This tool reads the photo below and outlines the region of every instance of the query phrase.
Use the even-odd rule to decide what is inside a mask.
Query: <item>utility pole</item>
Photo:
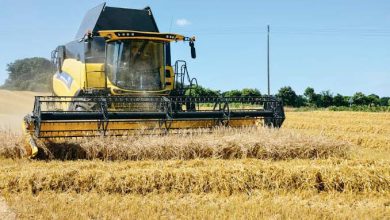
[[[268,95],[270,95],[270,43],[269,45],[270,39],[270,25],[267,25],[267,73],[268,89]]]

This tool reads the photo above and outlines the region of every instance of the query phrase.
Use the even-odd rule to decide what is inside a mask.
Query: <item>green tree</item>
[[[371,94],[367,96],[367,102],[369,103],[366,103],[372,106],[378,106],[380,103],[380,97],[378,95],[374,94]]]
[[[297,107],[301,107],[306,106],[307,100],[304,96],[300,95],[297,96],[297,97],[295,106]]]
[[[344,102],[349,104],[346,105],[349,106],[353,104],[353,97],[351,96],[344,96]]]
[[[201,86],[198,86],[196,87],[186,91],[186,95],[191,95],[197,97],[213,97],[220,96],[221,94],[219,90],[214,90],[207,88],[205,88]]]
[[[289,106],[293,106],[295,107],[297,103],[297,97],[298,97],[295,92],[290,86],[285,86],[287,87],[283,87],[280,89],[279,90],[276,96],[281,99],[282,99],[285,105]]]
[[[44,58],[36,57],[28,58],[17,60],[7,65],[8,78],[5,82],[1,87],[5,89],[18,90],[45,91],[49,91],[51,87],[51,78],[55,71],[53,66],[51,62]]]
[[[247,97],[260,96],[261,94],[259,90],[258,89],[244,88],[241,92],[243,97]]]
[[[223,92],[223,93],[222,95],[226,97],[240,97],[242,94],[243,93],[239,90],[228,90],[230,91]]]
[[[321,106],[319,107],[328,107],[332,105],[333,105],[333,96],[329,90],[321,92],[320,97],[321,102]]]
[[[390,97],[384,97],[380,98],[380,105],[383,106],[390,106],[389,103],[390,103],[389,100],[390,102]]]
[[[309,104],[312,105],[316,105],[317,103],[318,96],[315,92],[315,90],[311,87],[307,87],[304,92],[304,96],[306,97]]]
[[[348,101],[349,97],[347,98],[338,93],[337,95],[333,97],[333,105],[338,106],[348,106]]]
[[[367,97],[362,92],[358,92],[356,93],[352,96],[353,102],[353,104],[358,105],[367,105],[368,103]]]

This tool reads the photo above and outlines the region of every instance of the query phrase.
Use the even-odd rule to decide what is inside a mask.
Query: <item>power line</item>
[[[328,28],[320,27],[316,28],[290,27],[277,27],[273,27],[273,35],[293,35],[326,36],[352,36],[375,37],[390,37],[390,29],[384,28],[352,27],[337,28],[333,27],[326,27]],[[219,35],[226,36],[231,35],[254,34],[267,34],[267,31],[263,31],[260,27],[256,26],[240,26],[236,27],[232,26],[226,26],[228,27],[206,28],[201,28],[197,29],[195,28],[190,31],[187,29],[182,31],[187,32],[195,33],[199,35]]]

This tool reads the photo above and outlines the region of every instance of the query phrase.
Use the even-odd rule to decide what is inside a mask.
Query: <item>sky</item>
[[[298,94],[302,94],[307,87],[311,86],[318,92],[329,90],[334,94],[352,95],[356,92],[373,93],[383,96],[390,96],[390,1],[386,0],[371,1],[367,0],[275,0],[271,1],[259,0],[192,1],[172,0],[112,0],[107,2],[107,6],[140,9],[150,5],[161,32],[172,32],[196,37],[197,59],[191,59],[188,43],[179,42],[172,45],[172,60],[184,59],[188,61],[189,72],[203,86],[224,91],[232,89],[256,88],[265,94],[267,90],[267,25],[271,26],[270,37],[270,55],[271,93],[275,93],[283,86],[291,86]],[[19,59],[30,57],[43,57],[50,58],[50,52],[58,46],[73,40],[85,13],[91,8],[103,2],[96,0],[81,1],[71,0],[64,1],[42,0],[0,0],[0,85],[4,82],[8,75],[6,70],[7,64]]]

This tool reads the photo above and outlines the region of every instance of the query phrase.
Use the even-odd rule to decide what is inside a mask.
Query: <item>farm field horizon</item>
[[[285,1],[130,1],[53,1],[43,0],[31,1],[3,1],[0,13],[4,18],[0,22],[5,31],[1,42],[0,77],[0,220],[35,219],[53,220],[154,219],[270,219],[274,220],[295,219],[385,219],[390,220],[390,87],[389,72],[390,2],[382,0],[375,3],[349,0],[339,2]]]
[[[202,218],[209,219],[220,218],[257,219],[261,218],[284,219],[289,218],[298,219],[385,219],[390,217],[390,122],[390,113],[342,112],[320,111],[299,112],[287,111],[285,124],[280,130],[246,128],[241,131],[236,129],[220,128],[211,133],[192,134],[104,139],[94,139],[78,143],[85,154],[64,155],[57,152],[52,153],[58,158],[40,160],[23,158],[22,139],[15,126],[0,132],[0,192],[6,203],[17,219],[111,219],[113,215],[120,219],[137,218],[185,219]],[[19,111],[1,110],[0,115],[13,115],[17,118],[32,107],[31,99],[34,93],[23,93],[23,98],[30,101],[17,102]],[[15,101],[17,92],[10,92],[8,96]]]

